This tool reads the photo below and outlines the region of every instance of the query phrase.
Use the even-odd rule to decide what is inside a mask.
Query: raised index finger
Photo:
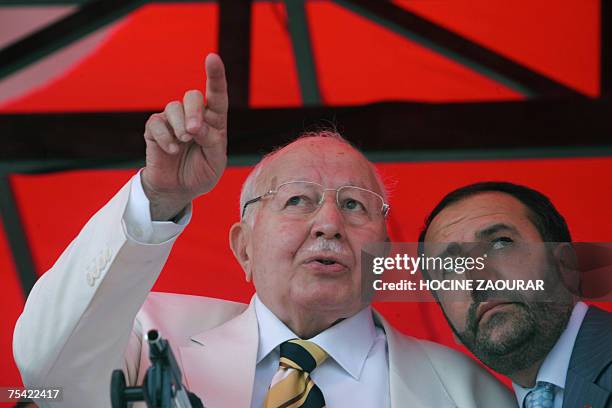
[[[228,101],[227,86],[224,66],[222,60],[217,54],[211,53],[206,57],[205,66],[207,78],[206,83],[206,107],[216,113],[225,114],[228,109]]]

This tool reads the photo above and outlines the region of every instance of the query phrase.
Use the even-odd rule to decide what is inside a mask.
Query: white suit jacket
[[[150,328],[158,329],[170,342],[182,370],[186,386],[201,398],[207,408],[250,408],[258,345],[258,328],[253,302],[249,305],[204,297],[156,293],[149,293],[170,252],[174,239],[160,244],[141,244],[129,238],[122,221],[130,190],[129,182],[111,201],[95,214],[50,270],[41,277],[32,290],[15,328],[14,355],[25,384],[30,387],[63,386],[63,401],[43,406],[84,407],[110,407],[110,377],[113,369],[123,368],[130,384],[140,384],[149,364],[148,351],[144,336]],[[380,315],[374,314],[375,321],[386,333],[389,357],[389,376],[391,403],[393,407],[516,407],[513,394],[468,357],[438,344],[405,336],[396,331]]]

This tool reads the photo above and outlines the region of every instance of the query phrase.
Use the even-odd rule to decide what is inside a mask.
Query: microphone
[[[132,387],[127,387],[123,370],[114,370],[111,377],[111,402],[113,408],[127,408],[128,402],[145,401],[148,408],[205,408],[200,399],[194,394],[188,391],[182,383],[182,375],[168,341],[162,338],[158,331],[153,329],[148,332],[146,336],[149,347],[149,356],[151,363],[144,378],[142,386]]]

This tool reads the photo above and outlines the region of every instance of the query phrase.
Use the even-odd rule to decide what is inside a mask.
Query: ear
[[[578,269],[577,256],[571,243],[561,243],[555,247],[553,251],[553,255],[558,267],[559,277],[562,281],[566,289],[568,289],[570,293],[576,296],[580,296],[581,287],[581,278]]]
[[[250,239],[252,230],[250,226],[243,222],[236,222],[231,226],[229,233],[229,239],[230,247],[235,257],[245,273],[246,282],[250,282],[252,278],[252,270],[251,247],[250,248],[251,241]]]

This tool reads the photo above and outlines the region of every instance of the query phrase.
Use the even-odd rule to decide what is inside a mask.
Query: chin
[[[517,334],[512,326],[507,327],[501,326],[503,327],[497,327],[487,333],[487,337],[489,342],[496,344],[504,344],[513,343],[517,341]]]
[[[347,293],[341,289],[336,287],[319,287],[309,290],[303,289],[296,293],[293,299],[304,306],[314,310],[330,311],[347,310],[352,310],[359,304],[361,299],[355,299],[355,296]]]

